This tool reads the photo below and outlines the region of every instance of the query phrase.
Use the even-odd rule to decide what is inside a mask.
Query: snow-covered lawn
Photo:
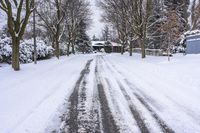
[[[185,56],[181,55],[174,55],[169,63],[166,57],[159,57],[149,56],[143,60],[140,59],[140,55],[135,55],[132,57],[128,57],[128,55],[120,56],[116,54],[112,54],[105,57],[105,60],[110,63],[110,66],[116,69],[120,74],[112,74],[119,78],[125,79],[138,88],[137,90],[146,100],[159,115],[162,119],[166,121],[169,126],[177,132],[198,133],[200,132],[200,70],[200,55],[189,55]]]
[[[89,55],[85,56],[81,55],[81,56],[77,55],[70,57],[63,57],[59,60],[53,59],[43,61],[39,61],[37,65],[29,64],[21,65],[21,71],[15,73],[11,68],[11,66],[6,66],[0,67],[0,133],[11,133],[16,132],[20,133],[25,132],[29,132],[34,133],[43,132],[55,114],[60,108],[65,101],[65,100],[71,92],[75,83],[78,78],[80,73],[88,59],[92,57]]]
[[[166,57],[159,57],[149,56],[145,59],[141,59],[139,55],[135,53],[133,57],[129,57],[127,53],[125,55],[115,54],[109,54],[98,57],[94,54],[88,55],[79,55],[68,57],[63,57],[59,60],[53,59],[38,62],[38,65],[30,64],[22,65],[20,72],[14,72],[10,66],[4,65],[0,68],[0,133],[14,132],[19,133],[29,132],[32,133],[41,133],[47,131],[47,127],[56,126],[57,122],[55,115],[60,116],[59,112],[62,112],[63,103],[66,103],[70,96],[83,68],[88,60],[93,59],[90,69],[90,74],[86,79],[87,83],[86,88],[87,96],[87,100],[91,100],[92,92],[95,88],[95,66],[98,66],[98,75],[101,80],[110,107],[118,126],[121,126],[122,130],[128,132],[133,131],[137,132],[139,131],[135,121],[132,117],[129,106],[132,106],[129,102],[135,106],[142,115],[151,131],[160,131],[158,127],[159,125],[154,119],[153,114],[142,104],[141,99],[137,99],[137,94],[145,101],[152,110],[154,112],[174,131],[180,133],[200,133],[200,87],[200,55],[189,55],[185,56],[181,55],[174,55],[169,63]],[[129,97],[125,97],[126,93]]]

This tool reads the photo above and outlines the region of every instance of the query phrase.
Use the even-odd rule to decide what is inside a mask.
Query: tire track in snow
[[[100,56],[97,56],[97,60],[95,70],[95,74],[97,81],[97,86],[99,97],[100,104],[101,108],[101,115],[103,130],[103,132],[108,133],[119,133],[119,128],[116,123],[113,117],[111,110],[110,110],[106,95],[104,90],[103,83],[102,85],[101,80],[98,69],[98,64],[99,66],[98,61]]]
[[[137,124],[140,129],[141,132],[144,133],[150,133],[148,129],[146,123],[145,125],[145,120],[144,120],[139,112],[133,103],[132,104],[131,98],[128,94],[125,89],[118,80],[118,84],[124,96],[128,102],[129,103],[129,107],[131,111],[134,118],[135,119]]]
[[[133,93],[136,97],[151,114],[157,122],[164,133],[174,133],[174,131],[161,119],[158,115],[149,105],[144,99],[143,97],[138,94],[134,92],[135,93]],[[134,89],[130,86],[130,82],[127,81],[127,79],[124,81],[128,82],[126,83],[129,84],[130,88]]]
[[[84,69],[83,69],[71,95],[69,99],[69,107],[64,119],[64,121],[65,121],[63,125],[61,125],[61,133],[69,132],[70,133],[103,133],[101,132],[108,133],[117,133],[119,132],[119,128],[118,128],[110,110],[107,99],[104,89],[104,87],[101,82],[97,67],[97,63],[95,69],[96,82],[97,81],[99,81],[94,88],[97,90],[93,90],[92,103],[90,109],[86,108],[87,93],[86,90],[87,90],[86,85],[87,84],[86,79],[90,72],[90,68],[89,70],[90,65],[93,60],[89,60],[86,65]]]
[[[86,80],[86,76],[90,73],[90,68],[89,70],[90,65],[93,60],[89,60],[86,64],[85,68],[82,71],[78,80],[75,85],[74,90],[71,95],[69,99],[69,106],[68,113],[65,117],[65,122],[64,127],[61,132],[66,133],[64,132],[77,133],[77,132],[82,133],[93,132],[98,133],[100,132],[99,121],[99,119],[95,119],[98,113],[92,106],[92,110],[88,111],[86,108],[86,98],[87,100],[86,93],[86,84],[87,84]],[[92,114],[88,114],[88,112],[90,113]]]
[[[103,86],[102,84],[98,84],[99,100],[100,98],[101,108],[101,113],[102,119],[103,131],[106,133],[118,133],[119,131],[119,130],[118,126],[117,126],[115,121],[112,115],[112,113],[109,108],[108,101],[107,101]]]
[[[174,133],[174,132],[158,115],[149,105],[143,97],[138,94],[138,93],[135,92],[133,93],[134,95],[146,109],[150,112],[151,116],[155,119],[158,124],[163,132],[166,133]],[[131,98],[128,94],[123,86],[119,80],[118,82],[118,86],[119,84],[120,88],[124,94],[124,95],[128,102],[129,101],[131,100]],[[117,70],[114,64],[111,64],[113,68],[112,70],[111,68],[108,64],[106,60],[105,62],[105,60],[102,56],[102,58],[106,64],[109,70],[113,72],[114,72],[113,69],[120,75],[123,77],[124,77],[121,72],[117,71]],[[132,87],[133,85],[125,78],[124,80],[129,87],[130,88],[133,90],[138,90]],[[139,125],[143,123],[139,122],[138,125],[140,127]],[[137,117],[137,113],[135,114],[136,116]],[[137,121],[138,118],[136,118]],[[133,114],[132,110],[131,111]]]
[[[145,125],[145,120],[144,120],[134,104],[132,103],[131,98],[128,94],[126,90],[118,80],[117,83],[120,89],[128,103],[129,107],[130,110],[132,115],[136,122],[139,128],[142,133],[150,133],[148,129],[146,123]],[[107,65],[107,64],[104,58],[102,56],[101,58],[105,63],[108,69],[113,73],[115,72]],[[110,84],[108,79],[106,79],[106,81],[109,85]]]

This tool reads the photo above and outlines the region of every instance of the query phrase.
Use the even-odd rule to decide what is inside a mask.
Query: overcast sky
[[[91,4],[92,18],[91,16],[92,20],[92,23],[90,29],[88,31],[89,36],[92,37],[94,35],[97,37],[99,37],[101,34],[102,29],[104,25],[101,21],[100,23],[101,15],[102,13],[100,8],[96,6],[96,0],[88,0],[92,3]]]

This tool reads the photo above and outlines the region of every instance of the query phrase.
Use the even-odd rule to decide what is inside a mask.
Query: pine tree
[[[149,24],[148,37],[148,43],[147,43],[149,48],[156,48],[167,49],[169,41],[169,34],[166,32],[173,31],[173,34],[176,33],[174,36],[170,36],[171,39],[170,39],[173,44],[176,44],[180,35],[187,31],[189,27],[188,22],[189,13],[188,12],[189,4],[189,0],[166,0],[162,1],[158,0],[154,0],[153,2],[154,7],[153,8],[153,15],[150,20],[151,23]],[[173,12],[173,16],[176,16],[172,19],[170,16],[170,13]],[[176,27],[172,27],[169,25],[172,25]],[[168,29],[168,28],[172,28],[173,29]]]
[[[78,27],[78,33],[76,41],[76,50],[80,52],[85,53],[91,52],[91,47],[90,43],[91,44],[89,36],[86,34],[86,30],[87,26],[85,22],[82,20],[81,20]]]
[[[162,47],[161,45],[164,39],[164,33],[159,30],[163,23],[164,23],[163,8],[163,3],[159,0],[154,0],[153,2],[152,17],[151,16],[150,21],[148,27],[149,27],[147,37],[147,47],[149,48],[158,49]]]
[[[166,12],[169,12],[173,10],[174,12],[175,10],[180,17],[182,19],[180,20],[181,22],[180,32],[184,32],[184,31],[188,30],[189,26],[188,23],[188,19],[189,15],[188,11],[190,0],[164,0],[164,5],[166,9]]]
[[[107,41],[110,39],[110,30],[107,24],[102,31],[102,40]]]

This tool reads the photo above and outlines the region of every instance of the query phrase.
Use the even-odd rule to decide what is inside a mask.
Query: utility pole
[[[36,43],[36,25],[35,14],[36,10],[35,5],[35,0],[33,0],[34,9],[33,12],[33,31],[34,45],[34,64],[37,64],[37,53],[36,46],[37,48]]]

